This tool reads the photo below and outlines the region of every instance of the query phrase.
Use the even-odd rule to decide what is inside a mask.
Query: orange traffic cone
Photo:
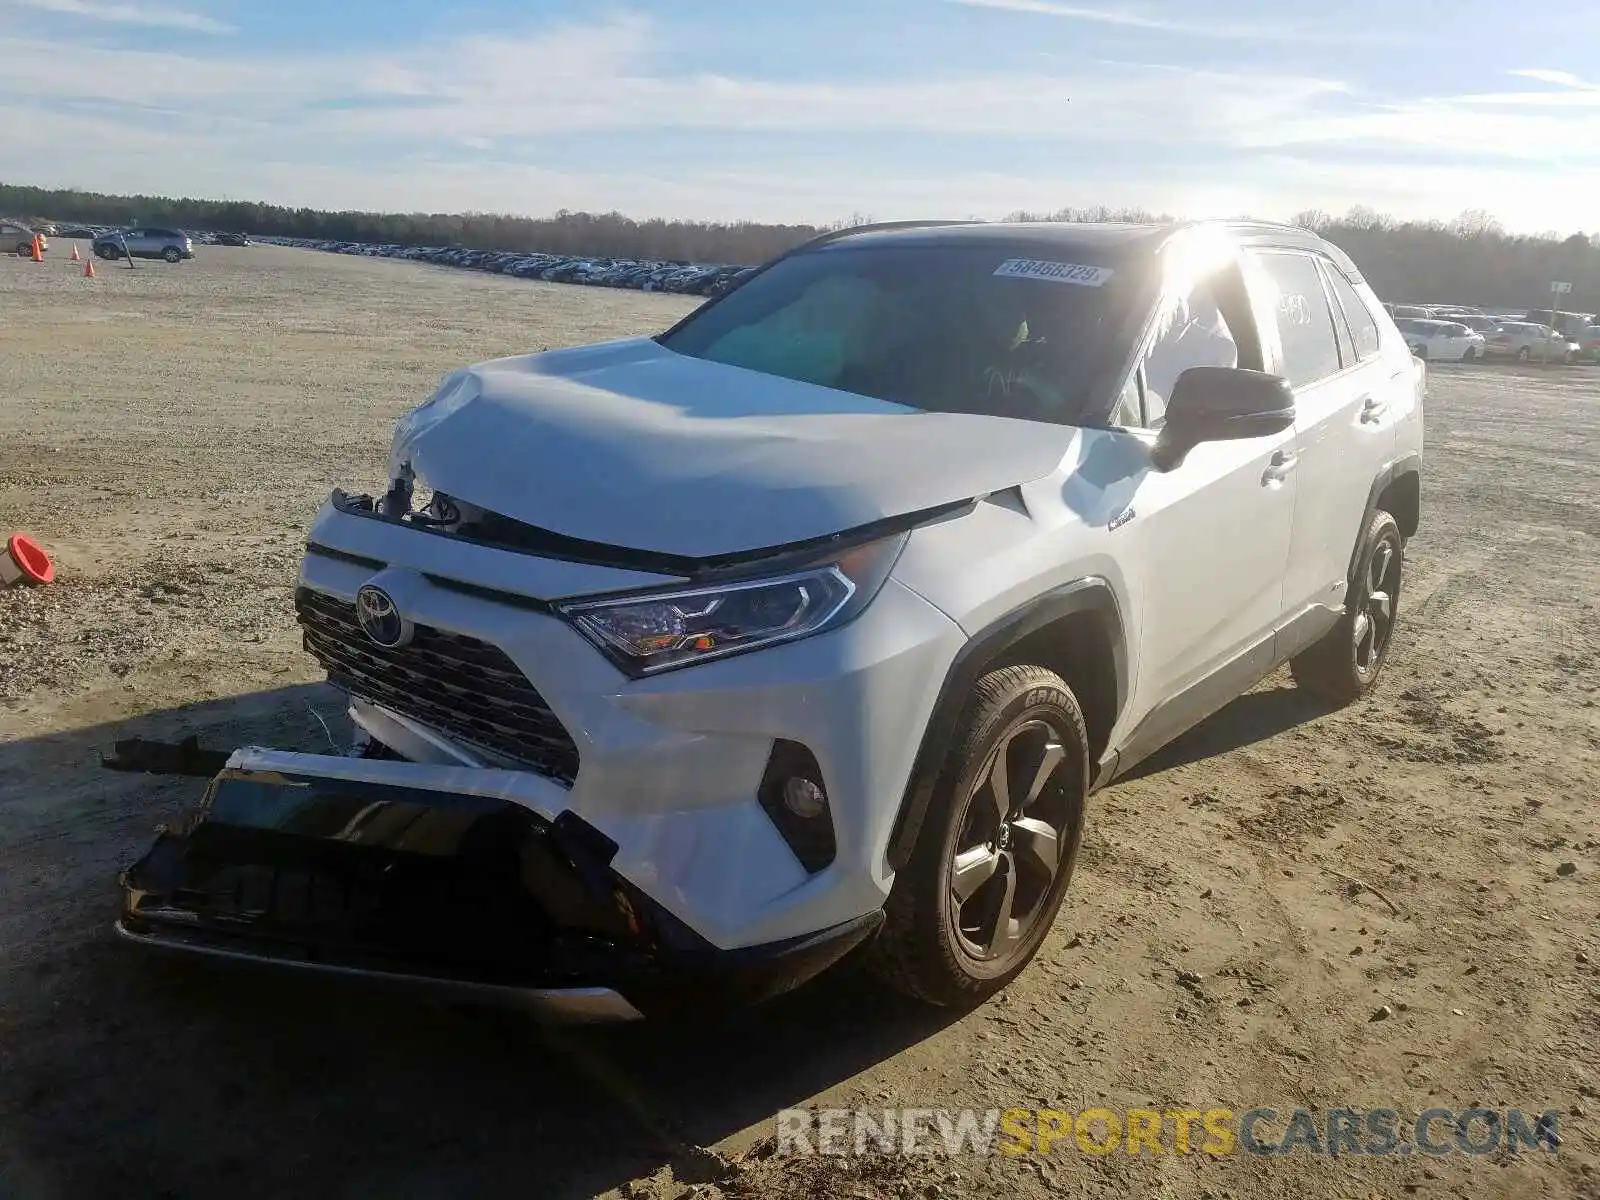
[[[96,275],[92,259],[86,259],[83,274],[85,278],[95,278]]]
[[[43,259],[40,235],[35,234],[32,243],[32,261],[43,263]]]
[[[71,261],[76,262],[80,261],[80,255],[77,247],[74,243],[71,256]]]

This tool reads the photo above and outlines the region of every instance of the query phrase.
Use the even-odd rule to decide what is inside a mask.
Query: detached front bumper
[[[609,868],[616,844],[568,811],[548,823],[482,778],[510,773],[476,771],[472,792],[265,769],[268,753],[247,752],[253,768],[231,765],[215,778],[198,808],[161,831],[151,851],[123,874],[122,937],[150,947],[396,985],[524,1008],[563,1022],[621,1020],[756,1003],[789,990],[830,966],[877,931],[879,911],[801,938],[732,950],[718,950]]]

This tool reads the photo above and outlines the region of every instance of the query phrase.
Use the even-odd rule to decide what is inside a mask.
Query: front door
[[[1170,472],[1150,471],[1139,480],[1129,502],[1126,528],[1118,536],[1138,587],[1141,631],[1138,668],[1121,732],[1155,746],[1244,689],[1271,664],[1273,629],[1284,608],[1283,586],[1296,502],[1295,435],[1291,429],[1260,438],[1200,444]],[[1261,345],[1236,259],[1183,294],[1169,299],[1139,374],[1143,403],[1141,422],[1152,442],[1162,423],[1166,398],[1181,371],[1193,366],[1237,366],[1262,370]]]

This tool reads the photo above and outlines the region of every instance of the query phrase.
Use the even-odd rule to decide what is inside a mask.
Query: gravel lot
[[[376,487],[393,419],[461,362],[663,327],[694,302],[267,247],[203,249],[195,263],[105,267],[85,281],[56,241],[45,265],[0,258],[0,531],[29,530],[58,556],[57,586],[0,592],[0,1197],[387,1196],[854,1196],[1505,1197],[1600,1195],[1600,552],[1600,375],[1433,368],[1423,531],[1412,547],[1397,648],[1378,696],[1343,712],[1322,713],[1279,673],[1096,800],[1075,889],[1036,965],[1003,998],[959,1019],[893,1002],[845,976],[719,1025],[567,1032],[365,992],[153,962],[112,940],[116,873],[198,789],[194,782],[105,774],[95,752],[131,734],[320,747],[341,709],[298,644],[290,592],[305,524],[332,486]],[[760,1142],[780,1106],[1289,1108],[1470,1106],[1563,1109],[1560,1154],[1447,1159],[1084,1155],[847,1162],[763,1158]]]

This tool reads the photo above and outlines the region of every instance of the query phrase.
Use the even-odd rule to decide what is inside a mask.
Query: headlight
[[[624,597],[565,602],[556,608],[623,671],[637,677],[798,639],[841,625],[860,612],[881,588],[908,537],[904,534],[863,545],[786,573]]]

